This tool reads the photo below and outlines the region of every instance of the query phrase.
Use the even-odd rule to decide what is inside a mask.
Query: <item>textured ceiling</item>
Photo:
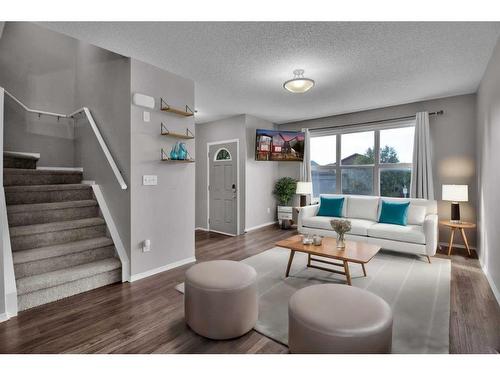
[[[195,81],[196,93],[197,124],[243,113],[254,115],[278,123],[313,118],[434,98],[475,92],[494,48],[500,31],[500,23],[354,23],[333,22],[329,23],[218,23],[196,22],[180,23],[166,22],[158,23],[79,22],[75,23],[41,23],[46,27],[69,35],[115,52],[147,62]],[[305,69],[306,76],[316,80],[316,86],[305,94],[291,94],[282,88],[283,81],[292,78],[292,71],[297,68]]]

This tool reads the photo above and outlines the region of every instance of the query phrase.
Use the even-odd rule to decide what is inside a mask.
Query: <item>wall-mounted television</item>
[[[255,159],[258,161],[303,161],[304,153],[304,133],[297,131],[267,130],[269,129],[256,129],[256,146]]]

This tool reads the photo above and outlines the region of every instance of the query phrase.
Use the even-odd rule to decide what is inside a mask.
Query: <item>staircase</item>
[[[20,311],[113,283],[121,281],[121,264],[115,253],[113,241],[107,234],[106,224],[100,215],[98,204],[93,195],[91,186],[82,184],[82,171],[38,170],[32,155],[11,155],[4,156],[5,166],[12,166],[16,168],[4,168],[4,177],[5,195],[18,297],[18,307]]]

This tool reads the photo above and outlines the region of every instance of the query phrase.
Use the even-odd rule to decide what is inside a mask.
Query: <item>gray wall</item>
[[[76,109],[74,100],[76,45],[76,40],[29,23],[17,22],[7,22],[0,43],[0,84],[30,108],[66,114]],[[74,135],[72,121],[45,116],[27,114],[11,98],[6,99],[5,131],[4,148],[11,151],[36,152],[42,154],[38,166],[49,166],[70,167],[74,166],[74,157],[73,153]]]
[[[79,108],[84,106],[89,108],[100,131],[126,183],[129,184],[131,174],[130,167],[130,148],[131,140],[130,117],[130,59],[97,47],[81,42],[77,42],[75,77],[75,102]],[[130,259],[130,189],[122,190],[88,122],[85,117],[79,116],[75,124],[75,137],[74,158],[76,166],[83,167],[85,180],[92,180],[99,184],[120,236]]]
[[[240,115],[222,120],[196,125],[196,146],[199,156],[196,162],[196,227],[203,228],[207,228],[207,143],[233,139],[239,139],[239,156],[240,180],[238,183],[240,191],[240,233],[243,233],[245,228],[245,214],[246,184],[245,173],[247,153],[246,148],[246,135],[245,131],[246,119],[245,115]]]
[[[6,253],[7,242],[5,236],[6,231],[4,227],[8,223],[4,223],[2,217],[0,217],[0,223],[2,226],[0,229],[0,273],[1,271],[0,280],[0,322],[2,319],[2,314],[5,314],[6,310],[5,297],[6,293],[5,282],[5,268],[4,253]],[[0,88],[0,151],[3,155],[3,139],[4,117],[4,92]],[[0,178],[0,192],[4,197],[3,182],[3,172]],[[4,171],[3,170],[3,156],[0,161],[0,170]],[[3,206],[4,198],[0,196],[0,204]],[[0,39],[1,37],[1,32],[4,26],[0,24]],[[5,207],[0,207],[1,210],[6,212],[6,205]]]
[[[160,124],[162,120],[171,131],[182,132],[188,128],[194,133],[194,117],[183,117],[159,111],[159,98],[163,97],[172,106],[182,108],[185,104],[194,109],[194,82],[162,70],[153,66],[131,59],[131,94],[140,93],[156,97],[156,107],[153,111],[131,104],[131,177],[130,181],[131,199],[131,255],[132,275],[148,271],[186,260],[195,256],[194,236],[195,218],[195,164],[168,164],[160,161],[160,148],[165,148],[168,152],[177,139],[160,136]],[[158,175],[158,186],[142,186],[142,175]],[[192,157],[196,158],[195,141],[189,140],[185,142]],[[142,252],[142,243],[146,238],[151,240],[152,252]],[[151,111],[151,122],[143,122],[143,111]]]
[[[500,254],[499,250],[500,234],[498,227],[500,220],[500,197],[499,193],[500,179],[500,170],[499,166],[500,154],[500,40],[495,49],[479,88],[477,98],[477,153],[478,175],[477,183],[479,191],[478,200],[478,249],[480,261],[494,291],[497,299],[500,304]]]
[[[427,111],[432,112],[444,109],[444,115],[431,117],[430,121],[432,144],[432,154],[434,170],[434,181],[435,197],[438,201],[438,211],[440,219],[450,219],[450,203],[441,201],[441,190],[442,184],[467,184],[469,188],[469,202],[461,204],[461,215],[463,220],[476,222],[477,194],[475,156],[476,148],[475,137],[476,109],[476,94],[470,94],[383,108],[311,120],[279,125],[280,129],[296,129],[335,126],[366,121],[382,120],[388,118],[410,115],[420,111]],[[299,165],[295,163],[287,164],[281,161],[279,175],[299,178]],[[449,233],[445,228],[440,228],[440,241],[445,242],[449,240]],[[475,246],[476,240],[475,231],[469,231],[468,237],[470,243]],[[461,237],[456,243],[462,243]]]
[[[274,222],[276,219],[276,200],[272,193],[276,179],[278,178],[278,168],[279,162],[255,161],[255,147],[256,129],[274,129],[275,125],[269,121],[263,120],[253,116],[246,115],[246,148],[247,152],[246,159],[245,175],[246,191],[249,192],[246,196],[245,221],[245,228],[248,230],[260,226]]]

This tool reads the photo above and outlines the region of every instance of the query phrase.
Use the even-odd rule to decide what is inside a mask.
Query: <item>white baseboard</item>
[[[269,222],[252,227],[248,228],[245,229],[245,233],[246,232],[258,229],[275,224],[278,222],[276,221],[272,221],[270,222]]]
[[[495,284],[490,274],[489,273],[488,268],[482,264],[481,263],[481,267],[486,277],[491,288],[499,306],[500,306],[500,292],[496,285]]]
[[[196,227],[195,230],[206,231],[208,231],[208,229],[203,227]]]
[[[449,243],[445,242],[439,242],[439,246],[445,249],[448,249],[449,245]],[[453,244],[453,248],[454,247],[462,249],[466,249],[465,245],[459,244]],[[470,246],[470,249],[476,251],[476,247],[472,246]]]
[[[233,234],[220,231],[212,230],[209,231],[215,233],[216,233],[232,237],[238,236],[235,234]]]
[[[140,273],[133,275],[131,275],[130,280],[132,282],[163,272],[182,266],[189,263],[195,262],[197,260],[193,257],[190,257],[170,264]]]
[[[9,319],[6,313],[1,313],[0,316],[0,322],[3,322],[8,320]]]

